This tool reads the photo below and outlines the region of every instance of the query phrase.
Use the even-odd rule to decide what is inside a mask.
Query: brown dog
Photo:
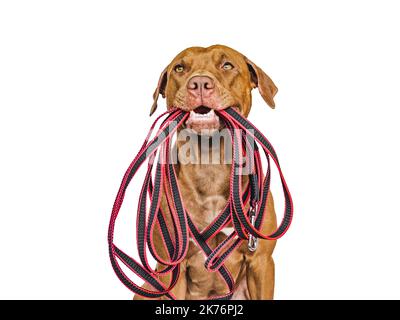
[[[177,107],[191,112],[185,126],[196,132],[206,129],[217,130],[221,128],[219,117],[212,111],[234,106],[241,114],[247,117],[251,107],[251,90],[257,87],[262,97],[271,108],[275,106],[273,98],[278,89],[269,77],[256,65],[240,53],[226,46],[215,45],[207,48],[199,47],[189,48],[178,54],[162,73],[155,94],[151,114],[156,110],[158,95],[166,97],[168,107]],[[186,164],[179,162],[176,167],[180,191],[185,206],[199,230],[203,230],[225,206],[229,196],[230,165],[223,162],[223,146],[220,151],[222,161],[218,164],[199,164],[204,152],[200,146],[194,155],[199,161]],[[229,257],[225,264],[234,278],[236,285],[234,299],[272,299],[274,290],[274,264],[272,256],[276,241],[260,240],[256,252],[249,252],[246,241]],[[211,296],[220,295],[227,293],[226,285],[217,272],[208,272],[204,266],[204,254],[191,240],[186,258],[181,262],[181,273],[178,281],[172,292],[178,299],[206,299]],[[276,217],[271,195],[270,194],[262,230],[263,234],[273,232],[276,227]],[[153,237],[160,256],[166,260],[167,256],[159,233],[155,230]],[[227,230],[223,230],[208,242],[213,249],[226,238]],[[163,188],[164,195],[161,204],[164,211],[168,211],[165,196],[169,196],[171,191],[167,188]],[[207,118],[198,115],[210,109]],[[168,283],[168,275],[161,280]],[[144,288],[152,289],[147,283]],[[178,141],[176,146],[179,151],[180,145]],[[134,299],[142,299],[136,295]]]

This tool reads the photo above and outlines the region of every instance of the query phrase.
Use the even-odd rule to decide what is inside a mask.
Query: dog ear
[[[153,98],[154,99],[152,107],[151,106],[150,116],[154,113],[157,108],[157,103],[159,95],[161,94],[164,99],[165,97],[165,92],[167,81],[167,68],[165,68],[161,74],[160,76],[156,90],[154,91]]]
[[[278,90],[278,89],[274,83],[271,79],[264,71],[251,61],[245,57],[246,62],[250,73],[252,85],[254,88],[258,87],[259,92],[264,100],[271,108],[275,109],[275,103],[273,99]]]

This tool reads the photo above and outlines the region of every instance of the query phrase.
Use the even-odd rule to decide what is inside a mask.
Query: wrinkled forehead
[[[189,65],[195,68],[204,68],[208,65],[214,65],[225,61],[229,61],[237,64],[238,65],[244,64],[245,62],[243,55],[231,48],[223,46],[219,46],[203,47],[191,47],[186,49],[177,55],[172,61],[169,67],[171,69],[178,64]]]

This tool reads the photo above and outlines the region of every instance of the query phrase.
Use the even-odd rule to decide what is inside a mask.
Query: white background
[[[368,299],[399,298],[400,274],[399,240],[400,212],[398,205],[399,165],[399,85],[400,63],[398,1],[151,1],[142,1],[2,1],[0,5],[0,148],[0,298],[74,298],[131,299],[131,294],[116,278],[108,261],[106,235],[111,207],[124,171],[137,151],[152,120],[147,116],[152,102],[151,97],[161,71],[180,50],[193,45],[207,46],[217,43],[225,44],[242,52],[265,70],[279,87],[275,110],[269,109],[255,90],[253,107],[250,118],[269,138],[276,148],[295,202],[295,218],[291,228],[276,248],[276,299]],[[134,198],[141,182],[137,180],[122,216],[126,221],[120,229],[132,254],[134,249],[133,225],[135,210]],[[278,200],[277,209],[281,215],[282,209]],[[163,101],[157,113],[166,107]]]

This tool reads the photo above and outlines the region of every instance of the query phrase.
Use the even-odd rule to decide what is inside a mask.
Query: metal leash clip
[[[248,247],[249,251],[253,252],[256,251],[258,243],[258,238],[254,236],[251,234],[249,234],[248,245]],[[256,207],[252,207],[250,210],[250,214],[249,215],[251,223],[254,227],[256,215]]]

